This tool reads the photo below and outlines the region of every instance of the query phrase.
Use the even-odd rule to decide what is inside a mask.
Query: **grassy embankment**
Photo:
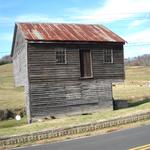
[[[15,87],[13,77],[12,64],[8,64],[6,65],[1,65],[0,68],[0,109],[11,109],[20,108],[24,107],[24,92],[22,87],[16,88]]]
[[[125,73],[126,75],[126,79],[124,83],[118,84],[117,85],[113,87],[113,94],[115,99],[124,99],[130,101],[128,102],[134,101],[141,100],[145,99],[150,98],[150,87],[148,87],[148,81],[150,81],[150,67],[144,67],[140,66],[136,67],[132,66],[134,67],[126,67]]]
[[[91,115],[84,115],[86,116],[81,115],[52,120],[49,120],[41,123],[41,122],[34,123],[30,125],[26,125],[26,120],[25,116],[20,122],[13,120],[4,121],[0,121],[0,136],[7,135],[11,135],[27,133],[38,131],[55,128],[61,127],[65,127],[87,123],[96,121],[100,121],[117,117],[125,116],[137,113],[148,111],[150,110],[150,102],[148,98],[150,98],[150,88],[149,88],[147,83],[150,79],[150,68],[148,67],[126,67],[126,79],[125,83],[118,84],[115,86],[113,86],[113,91],[115,100],[116,99],[126,99],[130,101],[134,104],[135,104],[135,107],[132,107],[125,109],[115,111],[105,110],[104,112],[100,112],[94,113]],[[24,99],[23,88],[15,88],[12,76],[12,67],[9,63],[9,65],[6,65],[0,66],[0,109],[7,109],[5,108],[11,109],[24,107]],[[138,100],[144,100],[140,102],[134,102]]]

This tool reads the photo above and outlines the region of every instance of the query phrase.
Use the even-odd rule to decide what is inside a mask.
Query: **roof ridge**
[[[61,23],[57,22],[17,22],[14,24],[56,24],[60,25],[58,24],[62,25],[60,24],[71,25],[90,25],[103,26],[102,24],[98,24],[92,23],[94,24],[90,23],[71,23],[59,22]]]

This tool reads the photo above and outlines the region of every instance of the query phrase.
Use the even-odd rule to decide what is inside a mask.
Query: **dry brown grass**
[[[24,99],[24,91],[22,87],[16,88],[14,84],[12,69],[12,64],[8,64],[0,66],[0,109],[10,109],[21,108],[25,106]]]

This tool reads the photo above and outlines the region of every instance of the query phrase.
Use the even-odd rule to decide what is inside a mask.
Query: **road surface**
[[[32,146],[23,148],[19,148],[16,150],[129,150],[127,149],[136,150],[141,150],[139,149],[146,150],[150,150],[150,125],[148,126],[143,126],[141,127],[124,130],[110,133],[109,134],[101,135],[94,136],[77,139],[67,141],[41,145],[36,146]],[[141,148],[136,148],[134,147],[139,147],[140,145]],[[143,146],[143,148],[142,148],[141,146]]]

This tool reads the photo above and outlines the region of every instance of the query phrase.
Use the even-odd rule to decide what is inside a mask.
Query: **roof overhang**
[[[12,44],[10,57],[11,56],[12,58],[13,54],[14,48],[16,36],[17,26],[15,23],[14,31]]]
[[[118,44],[119,43],[124,45],[124,44],[128,42],[121,42],[107,41],[98,41],[100,42],[96,41],[50,41],[46,40],[48,41],[44,40],[27,40],[28,43],[56,43],[60,44],[58,43],[63,44],[63,43],[70,44],[72,43],[77,44],[100,44],[105,43]]]

